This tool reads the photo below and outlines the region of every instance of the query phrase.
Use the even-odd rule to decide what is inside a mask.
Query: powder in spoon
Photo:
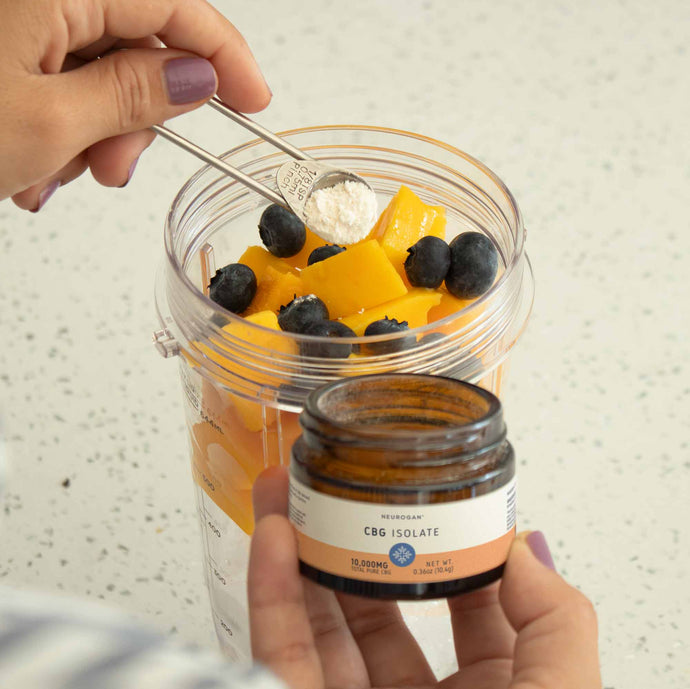
[[[345,181],[332,186],[316,190],[309,197],[305,206],[306,224],[313,232],[329,242],[339,244],[352,244],[365,238],[373,227],[377,214],[377,200],[374,192],[364,184],[354,181]]]

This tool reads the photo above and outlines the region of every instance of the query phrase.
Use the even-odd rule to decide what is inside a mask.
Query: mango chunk
[[[410,328],[416,328],[427,324],[428,313],[431,308],[438,305],[442,298],[440,293],[434,290],[423,288],[412,288],[406,295],[356,314],[344,317],[340,320],[353,330],[356,334],[361,336],[368,325],[372,322],[386,317],[400,321],[407,321]]]
[[[450,315],[459,311],[475,301],[474,299],[461,299],[454,296],[449,293],[445,289],[441,288],[437,292],[440,298],[438,303],[432,307],[428,313],[429,322],[440,320]]]
[[[243,321],[231,322],[222,329],[239,340],[262,348],[261,354],[266,354],[265,349],[284,354],[297,354],[297,344],[280,331],[275,311],[266,310],[246,316]],[[244,354],[227,349],[227,355],[211,349],[201,342],[198,347],[210,359],[225,369],[253,383],[276,387],[283,381],[280,375],[260,371],[242,362]],[[262,404],[232,393],[228,394],[241,420],[248,430],[257,431],[275,422],[275,415],[270,408],[264,409]],[[258,330],[252,327],[252,323],[269,330]],[[224,343],[218,342],[220,348],[225,348]],[[271,334],[270,330],[277,331],[275,335]]]
[[[238,262],[248,266],[252,269],[256,277],[258,283],[263,277],[268,266],[281,273],[293,272],[292,266],[282,259],[275,256],[263,247],[259,246],[249,246],[239,259]]]
[[[191,437],[193,472],[197,483],[222,510],[241,528],[247,533],[251,535],[254,520],[251,493],[252,482],[258,472],[249,474],[233,455],[227,444],[227,438],[219,433],[208,422],[193,425]]]
[[[300,276],[302,280],[305,294],[313,293],[318,295],[325,303],[328,308],[331,320],[347,316],[397,298],[407,293],[404,283],[379,244],[376,240],[369,240],[349,247],[346,251],[314,264],[301,271]]]
[[[257,287],[257,291],[252,302],[243,315],[249,315],[264,311],[277,312],[281,305],[286,305],[296,296],[301,296],[305,294],[302,279],[291,272],[281,272],[268,265]]]
[[[314,233],[307,228],[306,231],[306,240],[304,245],[300,252],[293,256],[282,259],[293,267],[298,269],[302,269],[306,267],[308,258],[311,253],[314,249],[324,245],[327,243],[324,239]]]
[[[413,245],[424,236],[434,236],[445,239],[446,218],[444,207],[426,204],[407,187],[401,186],[379,218],[369,237],[379,240],[386,253],[393,264],[399,271],[404,270],[403,266],[407,255],[407,249]]]
[[[276,314],[272,311],[268,310],[246,316],[245,321],[277,331],[276,335],[264,332],[258,334],[244,323],[230,323],[223,329],[244,340],[255,343],[263,348],[278,352],[289,354],[297,354],[297,345],[281,333]],[[244,426],[250,431],[259,431],[265,426],[269,426],[275,422],[275,413],[273,409],[266,408],[259,402],[252,401],[238,395],[231,394],[233,404]],[[281,381],[274,375],[249,369],[238,363],[232,367],[241,375],[256,383],[264,383],[271,386],[278,386]]]
[[[429,324],[435,322],[457,313],[475,301],[475,299],[459,299],[449,293],[443,287],[438,290],[441,295],[441,299],[438,305],[431,308],[428,313]],[[457,318],[452,319],[448,325],[439,326],[438,331],[450,334],[455,332],[468,326],[478,317],[480,312],[476,309],[471,309],[470,313]]]
[[[247,346],[255,345],[264,349],[287,354],[297,354],[297,345],[288,337],[282,334],[278,322],[276,312],[266,310],[245,316],[242,320],[236,320],[224,326],[223,330],[232,336],[232,339],[248,344]],[[222,349],[227,350],[227,355],[211,349],[203,343],[198,344],[199,349],[210,359],[224,368],[245,378],[259,383],[273,381],[275,377],[268,374],[252,370],[243,363],[243,354],[227,348],[224,342],[213,342]],[[261,326],[266,330],[257,330],[253,325]],[[275,335],[269,331],[277,331]]]
[[[274,423],[256,431],[248,431],[235,410],[222,404],[222,427],[206,422],[193,425],[191,434],[193,470],[197,483],[220,508],[246,533],[251,534],[254,523],[251,495],[251,487],[259,473],[268,466],[288,463],[292,445],[301,432],[297,413],[276,410],[271,408],[265,409],[276,416],[280,413],[280,424]],[[206,411],[214,416],[220,411],[215,394],[211,393],[212,408]],[[211,388],[209,383],[204,392]]]

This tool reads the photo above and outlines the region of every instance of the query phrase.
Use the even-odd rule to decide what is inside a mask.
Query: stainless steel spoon
[[[241,113],[235,111],[215,96],[207,104],[214,109],[296,159],[281,165],[276,174],[277,192],[273,190],[187,139],[161,125],[155,125],[151,128],[161,136],[256,192],[263,196],[273,203],[289,207],[302,221],[306,222],[305,206],[311,194],[315,191],[348,181],[361,183],[374,193],[369,184],[360,176],[345,169],[337,168],[314,159],[307,154]],[[317,235],[319,228],[313,228]]]

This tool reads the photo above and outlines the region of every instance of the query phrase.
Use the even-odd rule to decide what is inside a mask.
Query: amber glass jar
[[[500,578],[515,531],[515,465],[513,449],[507,440],[500,401],[492,393],[471,384],[438,376],[406,374],[387,374],[351,378],[324,386],[310,394],[300,418],[302,433],[293,446],[290,470],[290,518],[297,530],[302,574],[335,590],[373,597],[406,600],[443,597],[475,589]]]

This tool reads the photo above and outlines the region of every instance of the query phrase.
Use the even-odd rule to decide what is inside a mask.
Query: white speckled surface
[[[274,129],[335,122],[381,125],[422,132],[468,151],[497,171],[515,194],[526,219],[529,252],[538,282],[532,321],[514,357],[506,403],[511,436],[520,458],[521,526],[545,530],[560,571],[592,597],[599,611],[605,687],[687,689],[690,685],[689,509],[690,315],[688,308],[690,148],[687,126],[690,109],[690,4],[682,0],[478,2],[355,0],[346,3],[307,0],[292,6],[267,0],[239,3],[218,0],[215,4],[236,22],[255,50],[275,95],[269,110],[256,118]],[[162,252],[162,221],[175,191],[197,167],[195,160],[160,140],[145,154],[128,189],[107,191],[86,178],[61,190],[38,216],[21,212],[5,201],[0,207],[0,401],[13,469],[1,533],[0,583],[101,598],[186,641],[215,644],[201,572],[201,560],[176,365],[157,356],[149,340],[155,324],[152,295],[153,273]],[[195,113],[174,125],[220,152],[250,137],[212,113]]]

